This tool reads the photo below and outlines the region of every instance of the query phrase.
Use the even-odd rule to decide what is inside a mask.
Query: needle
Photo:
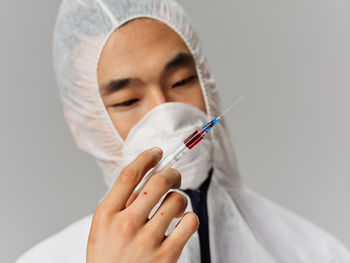
[[[216,117],[219,119],[225,114],[234,106],[240,102],[245,96],[241,96],[241,97],[232,103],[219,117]]]

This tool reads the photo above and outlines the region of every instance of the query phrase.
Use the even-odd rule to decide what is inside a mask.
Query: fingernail
[[[152,147],[154,148],[150,149],[158,155],[161,156],[162,154],[162,150],[158,147]]]

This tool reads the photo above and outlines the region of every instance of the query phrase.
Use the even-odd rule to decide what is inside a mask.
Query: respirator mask
[[[173,153],[179,146],[183,144],[183,141],[197,129],[201,127],[208,122],[208,117],[203,111],[192,105],[176,102],[168,102],[160,105],[154,108],[143,116],[141,120],[135,124],[129,132],[124,142],[122,155],[117,165],[116,169],[120,171],[128,164],[134,160],[140,153],[150,148],[157,146],[163,150],[163,157],[159,164],[160,167],[167,158],[166,157]],[[212,165],[210,136],[205,136],[203,140],[188,152],[182,159],[175,163],[173,167],[181,173],[182,177],[180,189],[198,189],[200,185],[204,182]]]

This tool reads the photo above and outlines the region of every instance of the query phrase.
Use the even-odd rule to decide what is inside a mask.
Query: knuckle
[[[147,149],[149,150],[146,150],[139,155],[138,156],[135,160],[136,162],[141,163],[144,165],[144,169],[145,168],[152,164],[152,166],[159,160],[160,156],[151,149]]]
[[[159,252],[159,254],[157,254],[157,258],[162,259],[164,260],[162,261],[163,260],[156,261],[159,262],[169,262],[163,259],[175,258],[173,257],[177,258],[180,254],[182,251],[185,244],[181,239],[177,238],[171,240],[170,240],[169,240],[162,246]]]
[[[134,233],[133,229],[130,227],[129,223],[125,221],[117,220],[114,225],[114,230],[119,236],[123,238],[127,238],[127,239],[131,237]]]
[[[139,221],[139,217],[136,213],[131,210],[128,211],[128,212],[123,215],[123,221],[125,221],[129,227],[130,228],[134,228],[138,225]]]
[[[138,217],[133,213],[129,212],[121,216],[117,217],[117,218],[114,223],[114,225],[113,227],[117,234],[122,236],[125,237],[132,237],[137,229]]]
[[[182,177],[180,172],[176,169],[172,168],[168,168],[166,171],[166,173],[172,174],[171,175],[174,179],[173,178],[174,182],[172,186],[172,187],[176,187],[176,188],[180,187],[181,183],[181,177]]]
[[[145,230],[141,232],[139,236],[138,234],[138,247],[142,247],[148,250],[154,248],[157,244],[157,239],[154,238],[155,233],[153,232],[155,231],[149,231]]]
[[[199,225],[199,220],[198,216],[194,213],[193,212],[189,212],[185,214],[185,215],[187,219],[187,224],[189,229],[194,232],[198,229]]]
[[[179,250],[177,249],[181,246],[181,242],[177,239],[175,239],[170,242],[168,242],[166,247],[167,249],[167,251],[174,251]]]
[[[170,167],[170,168],[167,169],[167,171],[171,173],[176,179],[181,180],[181,173],[176,169]]]
[[[138,180],[138,172],[135,166],[130,164],[129,165],[125,167],[122,171],[120,175],[120,179],[122,183],[129,184],[134,182]]]
[[[155,256],[155,262],[168,262],[169,260],[168,261],[169,255],[169,250],[167,249],[162,249],[158,250]]]
[[[169,194],[171,199],[175,202],[178,207],[183,207],[186,203],[187,205],[187,198],[181,194],[177,192],[174,191]]]
[[[161,174],[157,174],[153,176],[154,183],[158,186],[162,188],[169,188],[171,187],[171,183],[167,177],[165,175]]]
[[[99,227],[108,223],[110,219],[110,216],[103,207],[98,207],[95,212],[93,218],[92,223],[95,227]]]
[[[150,150],[147,150],[140,154],[142,155],[139,156],[142,156],[146,158],[147,160],[152,161],[158,158],[157,157],[157,156],[153,150],[149,149]]]
[[[88,237],[88,245],[91,246],[95,246],[97,242],[97,237],[95,231],[91,230]]]
[[[177,169],[170,167],[165,170],[167,170],[176,176],[181,177],[181,174],[180,173]]]

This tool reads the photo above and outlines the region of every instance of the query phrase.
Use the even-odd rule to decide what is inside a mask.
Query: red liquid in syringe
[[[191,149],[201,141],[205,136],[205,131],[203,129],[199,129],[194,132],[188,137],[184,140],[184,142],[185,146],[189,149]]]
[[[189,149],[191,149],[201,141],[212,127],[219,121],[219,118],[215,118],[200,129],[198,129],[192,133],[189,137],[187,137],[184,141],[185,146]]]

